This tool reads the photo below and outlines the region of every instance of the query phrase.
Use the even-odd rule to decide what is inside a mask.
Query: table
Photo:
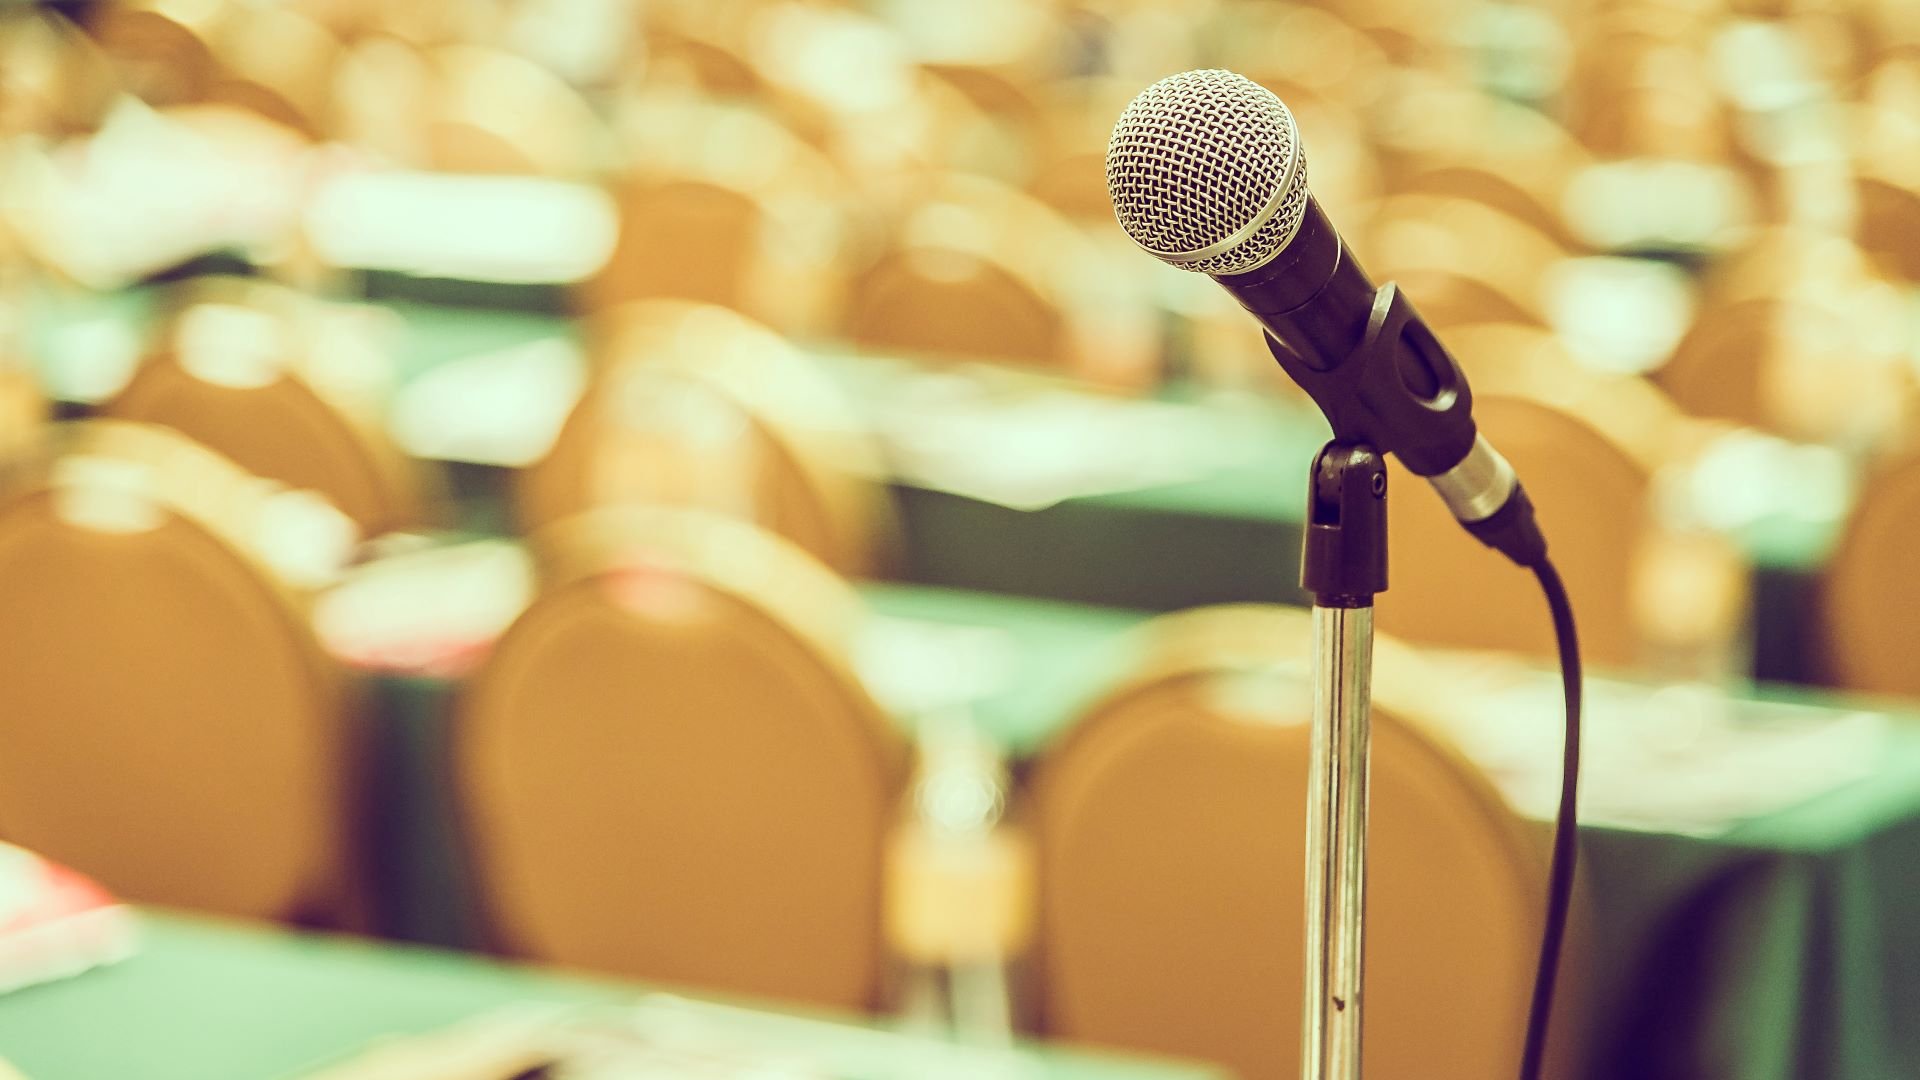
[[[462,954],[273,929],[148,911],[140,953],[118,965],[0,997],[0,1055],[37,1080],[292,1080],[384,1036],[431,1031],[490,1010],[521,1003],[618,1004],[636,1000],[647,987],[513,966]],[[1020,1076],[1043,1080],[1218,1080],[1218,1073],[1201,1066],[1035,1046],[1019,1051]]]

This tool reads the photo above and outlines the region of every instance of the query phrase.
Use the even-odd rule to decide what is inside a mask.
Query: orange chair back
[[[1304,844],[1311,708],[1308,615],[1278,608],[1216,608],[1170,616],[1155,624],[1141,673],[1086,712],[1065,743],[1047,755],[1034,782],[1034,809],[1040,848],[1042,973],[1045,1023],[1053,1036],[1221,1062],[1249,1080],[1291,1080],[1299,1075],[1304,949]],[[1545,876],[1544,835],[1531,834],[1474,768],[1380,701],[1373,712],[1364,1057],[1369,1075],[1475,1079],[1515,1072],[1530,994]],[[1383,639],[1379,663],[1391,668],[1393,645]]]
[[[1475,398],[1475,416],[1484,434],[1511,461],[1536,507],[1554,561],[1568,587],[1578,616],[1583,656],[1593,666],[1631,666],[1643,659],[1633,602],[1633,586],[1637,557],[1648,529],[1649,474],[1647,466],[1578,417],[1535,401],[1487,395]],[[1546,658],[1554,656],[1553,628],[1533,577],[1469,536],[1421,480],[1393,462],[1389,490],[1398,493],[1389,507],[1389,589],[1377,599],[1380,629],[1411,642],[1466,648],[1509,650]]]
[[[1914,530],[1920,527],[1920,458],[1910,458],[1867,479],[1839,546],[1827,564],[1824,583],[1824,642],[1827,670],[1839,685],[1869,692],[1920,696],[1920,626],[1912,615],[1920,606],[1920,574],[1916,574],[1912,551]]]
[[[307,625],[298,597],[235,542],[267,524],[260,481],[163,430],[95,423],[61,431],[67,449],[39,484],[30,485],[0,507],[0,746],[0,836],[68,863],[131,900],[245,916],[349,919],[356,887],[354,754],[340,681]],[[152,479],[140,493],[122,483],[142,474]]]
[[[860,608],[842,582],[794,548],[749,526],[698,512],[657,509],[608,510],[559,524],[541,539],[550,574],[547,588],[500,641],[461,697],[455,763],[487,907],[506,946],[540,960],[722,991],[856,1009],[875,1005],[882,972],[880,889],[883,838],[892,820],[905,757],[903,742],[845,665],[845,648]]]
[[[361,416],[334,402],[303,376],[292,353],[268,357],[269,369],[227,372],[184,353],[183,346],[169,346],[148,360],[104,411],[115,419],[163,425],[178,430],[254,474],[319,493],[371,535],[424,524],[430,515],[426,479],[418,464],[406,457],[371,416]],[[265,312],[250,312],[240,317],[276,318]]]
[[[884,491],[877,482],[880,453],[827,376],[778,335],[730,311],[702,304],[656,300],[622,306],[601,320],[600,357],[591,384],[544,458],[523,473],[517,495],[522,525],[532,529],[596,507],[629,503],[658,503],[699,507],[754,520],[845,575],[871,575],[883,564],[892,522]]]

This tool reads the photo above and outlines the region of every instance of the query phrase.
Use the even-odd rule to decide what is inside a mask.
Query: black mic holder
[[[1374,595],[1386,589],[1388,580],[1387,531],[1387,475],[1384,458],[1371,444],[1333,441],[1324,446],[1312,463],[1302,557],[1301,584],[1315,599],[1315,605],[1330,608],[1371,607]]]
[[[1301,352],[1268,332],[1268,348],[1282,368],[1321,408],[1337,441],[1371,444],[1383,453],[1395,454],[1416,475],[1432,476],[1450,469],[1467,455],[1477,435],[1471,412],[1472,394],[1463,372],[1395,283],[1377,287],[1364,328],[1304,324],[1317,323],[1330,306],[1305,304],[1291,312],[1268,316],[1270,321],[1292,324],[1289,339],[1323,346]],[[1335,280],[1329,287],[1350,286],[1350,282]]]

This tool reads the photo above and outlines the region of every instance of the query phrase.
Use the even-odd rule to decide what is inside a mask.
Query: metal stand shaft
[[[1306,894],[1307,910],[1302,1076],[1311,1080],[1357,1080],[1361,1075],[1362,986],[1368,792],[1369,710],[1373,608],[1314,607],[1315,696],[1307,818]]]
[[[1303,1004],[1302,1080],[1360,1080],[1361,1070],[1370,700],[1374,594],[1386,588],[1386,477],[1383,459],[1370,445],[1335,442],[1324,448],[1314,462],[1301,582],[1316,597],[1313,612],[1315,688],[1306,836],[1306,956]]]

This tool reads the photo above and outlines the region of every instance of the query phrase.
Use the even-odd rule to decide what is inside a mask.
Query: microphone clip
[[[1302,553],[1301,584],[1314,597],[1316,606],[1331,608],[1371,607],[1374,595],[1388,588],[1387,529],[1387,474],[1384,457],[1371,444],[1334,441],[1324,446],[1313,461]]]
[[[1309,328],[1309,339],[1354,341],[1343,355],[1305,357],[1268,332],[1269,350],[1288,375],[1322,408],[1337,441],[1366,444],[1396,456],[1416,475],[1432,476],[1446,471],[1465,457],[1478,434],[1471,413],[1471,393],[1463,371],[1393,282],[1376,288],[1365,327],[1340,332],[1336,326]],[[1322,309],[1305,306],[1289,315],[1299,323],[1314,318]]]

